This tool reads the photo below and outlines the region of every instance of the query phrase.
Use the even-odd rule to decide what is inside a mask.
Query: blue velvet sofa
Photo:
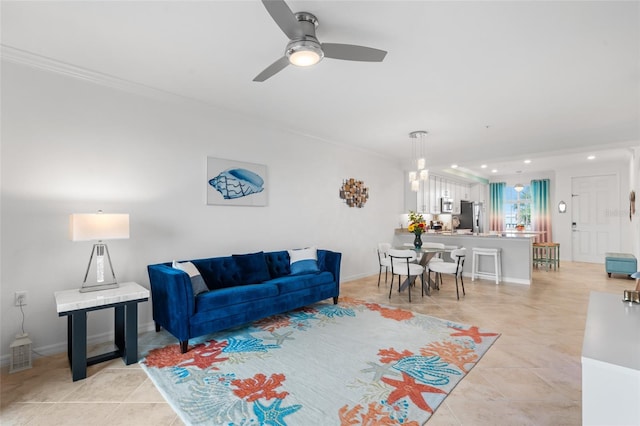
[[[163,327],[179,340],[182,354],[187,352],[189,339],[251,322],[259,319],[305,306],[329,298],[338,303],[341,253],[318,249],[316,259],[291,263],[291,259],[297,256],[294,252],[290,258],[290,251],[264,252],[194,260],[190,261],[193,272],[188,273],[178,268],[184,267],[185,263],[165,263],[148,265],[152,300],[153,318],[158,332]]]

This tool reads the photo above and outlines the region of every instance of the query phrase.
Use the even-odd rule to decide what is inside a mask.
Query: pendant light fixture
[[[416,171],[409,171],[409,178],[411,185],[411,190],[415,192],[419,191],[420,185],[420,181],[424,181],[428,180],[428,170],[426,169],[425,148],[425,138],[428,131],[420,130],[409,133],[409,135],[412,140],[412,164],[416,169]]]

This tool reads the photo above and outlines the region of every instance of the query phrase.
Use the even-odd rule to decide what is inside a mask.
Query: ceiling
[[[565,164],[586,161],[586,154],[596,153],[596,161],[622,158],[628,154],[627,147],[640,145],[640,2],[446,1],[288,1],[291,10],[312,12],[319,20],[317,35],[320,41],[363,45],[389,51],[382,64],[326,59],[310,69],[290,66],[262,84],[251,79],[282,55],[288,40],[258,0],[245,1],[180,1],[62,2],[3,1],[1,7],[3,56],[16,51],[68,66],[205,102],[320,140],[360,147],[397,160],[410,169],[411,130],[427,130],[427,166],[434,171],[456,162],[467,172],[489,178],[494,167],[499,175],[555,169]]]

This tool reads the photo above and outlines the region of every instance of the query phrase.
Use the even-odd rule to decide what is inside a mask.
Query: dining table
[[[396,248],[400,250],[411,250],[421,255],[417,260],[417,263],[424,267],[427,273],[429,261],[434,258],[437,254],[442,253],[451,252],[452,248],[448,248],[440,249],[442,248],[420,247],[421,248],[404,246]],[[426,284],[425,288],[427,295],[430,295],[431,288],[435,288],[435,282],[430,278],[428,273],[424,283]],[[407,277],[401,284],[399,291],[406,289],[409,285],[414,283],[416,276],[411,277]]]

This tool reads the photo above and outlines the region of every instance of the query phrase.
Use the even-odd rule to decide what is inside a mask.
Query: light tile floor
[[[503,334],[477,365],[450,394],[429,421],[430,425],[581,425],[581,369],[580,358],[589,293],[594,290],[622,295],[624,289],[633,288],[634,282],[621,276],[607,277],[603,265],[563,262],[558,271],[534,270],[533,285],[496,284],[491,281],[465,279],[466,295],[457,302],[452,277],[445,277],[443,287],[428,297],[415,296],[412,303],[408,302],[407,294],[393,291],[390,301],[384,279],[377,287],[377,275],[341,284],[341,294],[366,300],[401,307],[437,317],[477,326]],[[90,366],[87,380],[72,382],[65,353],[35,360],[33,369],[9,375],[5,367],[0,378],[0,425],[179,425],[183,424],[138,365],[125,366],[120,359]],[[139,337],[140,353],[175,342],[167,332],[148,332]]]

